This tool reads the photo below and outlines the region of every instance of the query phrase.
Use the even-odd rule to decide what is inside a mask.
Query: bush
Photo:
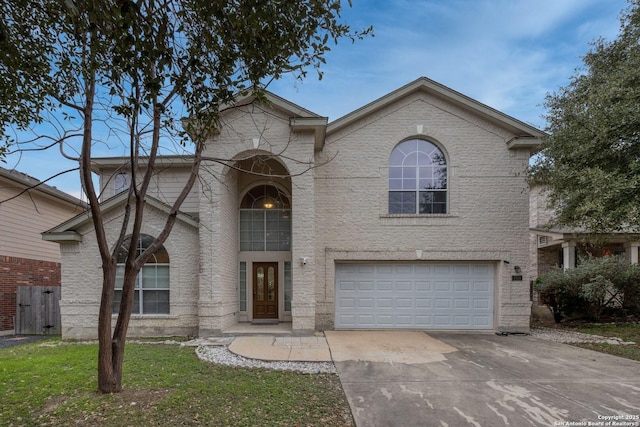
[[[619,257],[607,256],[599,258],[592,257],[581,259],[577,268],[564,271],[557,268],[536,279],[535,284],[536,291],[540,292],[542,301],[551,308],[556,323],[568,318],[588,318],[597,321],[605,313],[618,317],[640,312],[640,266],[629,262]]]

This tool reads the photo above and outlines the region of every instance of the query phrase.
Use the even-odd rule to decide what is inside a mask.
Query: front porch
[[[244,322],[240,322],[230,326],[222,330],[222,335],[225,336],[252,335],[293,335],[292,322],[282,322],[275,324],[264,324]]]

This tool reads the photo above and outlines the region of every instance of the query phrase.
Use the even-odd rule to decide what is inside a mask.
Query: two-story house
[[[531,308],[529,289],[529,194],[524,172],[543,132],[429,79],[421,78],[332,122],[271,93],[266,104],[247,96],[222,113],[222,125],[207,143],[204,156],[214,161],[207,161],[163,249],[142,269],[137,287],[135,312],[130,323],[130,335],[217,335],[239,323],[289,322],[294,334],[327,329],[417,329],[528,331]],[[81,215],[45,233],[45,239],[61,244],[63,269],[62,317],[64,338],[96,337],[101,282],[100,262],[89,216]],[[143,234],[152,237],[160,233],[168,208],[186,179],[191,159],[171,156],[162,158],[147,201]],[[126,187],[130,184],[126,158],[96,159],[94,169],[101,177],[105,223],[111,241],[116,242]],[[149,238],[143,236],[137,243],[142,250]]]

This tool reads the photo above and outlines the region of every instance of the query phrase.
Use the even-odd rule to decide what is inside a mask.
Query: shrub
[[[599,258],[582,258],[577,268],[564,271],[556,268],[544,275],[537,278],[535,282],[535,288],[541,295],[543,302],[549,306],[556,322],[569,318],[589,318],[596,321],[606,312],[616,316],[640,312],[640,266],[633,264],[619,257],[606,256]]]

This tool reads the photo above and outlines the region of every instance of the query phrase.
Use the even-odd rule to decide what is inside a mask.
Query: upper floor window
[[[170,309],[169,298],[169,254],[162,245],[146,262],[136,278],[132,314],[169,314]],[[118,313],[121,300],[125,266],[128,249],[131,244],[131,238],[127,238],[116,257],[117,265],[113,313]],[[153,243],[154,237],[142,234],[138,240],[136,250],[136,256],[140,255],[143,251]]]
[[[251,189],[243,198],[240,205],[240,251],[291,251],[291,204],[288,196],[273,185],[260,185]]]
[[[114,178],[114,194],[116,195],[124,191],[128,190],[131,183],[131,176],[127,173],[117,173]]]
[[[420,139],[411,139],[400,143],[394,149],[389,158],[389,214],[442,214],[447,213],[447,168],[446,159],[442,151],[432,142]]]

